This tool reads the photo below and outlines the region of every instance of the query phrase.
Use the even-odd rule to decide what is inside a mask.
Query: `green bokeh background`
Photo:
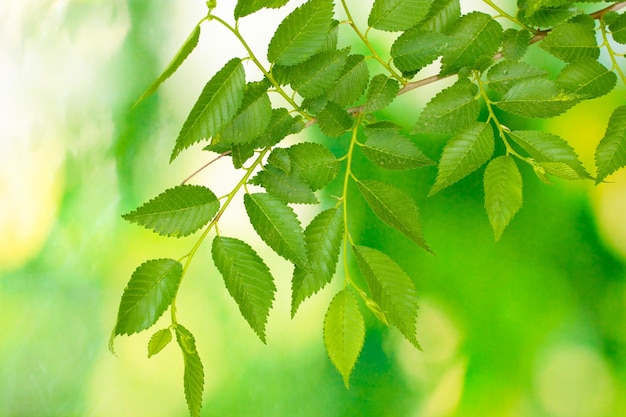
[[[416,416],[626,417],[626,176],[594,188],[591,183],[542,183],[524,167],[524,206],[496,244],[483,209],[481,170],[429,199],[425,197],[437,171],[433,168],[400,175],[377,171],[357,156],[356,176],[385,178],[412,194],[420,206],[425,234],[435,256],[415,248],[405,237],[379,223],[353,188],[349,196],[351,233],[360,243],[387,251],[411,275],[420,295],[418,336],[424,351],[417,351],[394,330],[386,329],[369,314],[366,342],[347,389],[325,354],[321,330],[324,311],[340,283],[341,277],[303,306],[292,321],[289,316],[290,266],[265,248],[246,225],[245,213],[236,207],[221,227],[230,234],[241,233],[257,247],[276,275],[279,292],[268,323],[268,346],[262,344],[244,322],[210,260],[208,244],[202,248],[182,285],[179,300],[179,319],[195,333],[206,376],[203,416]],[[0,5],[3,54],[0,179],[0,416],[185,416],[181,355],[173,345],[151,360],[145,356],[150,332],[117,339],[115,356],[107,348],[122,291],[135,267],[150,258],[183,256],[194,243],[194,237],[168,240],[122,221],[120,215],[183,179],[206,161],[207,156],[190,152],[168,166],[169,153],[178,130],[204,82],[238,49],[228,44],[226,31],[204,27],[199,49],[158,94],[133,109],[134,101],[158,74],[205,10],[202,2],[131,1],[28,1]],[[593,149],[601,137],[612,108],[625,100],[623,85],[608,96],[583,105],[554,120],[534,124],[566,137],[579,152],[585,165],[593,172]],[[438,84],[400,100],[381,116],[404,123],[407,133]],[[235,180],[225,158],[194,180],[218,189]],[[263,12],[247,31],[261,47],[279,21],[270,12]],[[445,137],[413,136],[428,155],[438,159]],[[543,66],[556,72],[558,64],[534,47],[529,54]],[[326,142],[338,156],[345,148],[345,139]],[[233,5],[219,4],[218,13],[227,17]],[[314,126],[307,138],[324,142]],[[523,126],[524,120],[505,119],[511,127]],[[364,21],[369,5],[354,12]],[[312,212],[301,209],[302,219],[311,219]],[[382,43],[385,35],[371,34]]]

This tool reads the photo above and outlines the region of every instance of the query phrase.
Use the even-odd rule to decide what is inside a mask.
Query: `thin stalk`
[[[611,46],[607,35],[606,24],[602,17],[600,20],[600,27],[603,40],[603,45],[606,49],[608,53],[612,63],[612,69],[616,71],[619,75],[623,83],[626,84],[626,77],[624,73],[618,63],[616,59],[617,55]]]

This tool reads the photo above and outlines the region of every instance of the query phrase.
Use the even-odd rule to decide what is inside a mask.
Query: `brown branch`
[[[231,153],[231,151],[229,150],[219,155],[198,169],[186,178],[181,182],[181,185],[183,185],[189,181],[189,180],[215,162],[225,156]]]

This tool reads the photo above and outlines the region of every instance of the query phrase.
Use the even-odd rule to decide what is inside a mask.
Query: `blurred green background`
[[[399,177],[362,166],[356,170],[360,177],[385,176],[412,194],[420,205],[426,237],[436,257],[414,248],[404,237],[380,224],[353,193],[352,232],[362,243],[389,251],[413,278],[420,295],[418,337],[424,350],[418,352],[395,331],[384,328],[369,316],[367,338],[347,391],[325,353],[321,331],[324,312],[336,288],[331,286],[303,305],[293,321],[289,317],[290,266],[268,251],[250,231],[241,208],[234,207],[220,227],[228,234],[245,233],[266,259],[277,277],[278,296],[268,322],[268,346],[259,342],[228,295],[204,245],[188,273],[179,295],[179,319],[195,333],[206,376],[203,416],[417,416],[626,417],[626,174],[620,173],[596,188],[589,182],[543,184],[524,169],[524,207],[496,244],[483,209],[481,171],[431,198],[424,198],[435,176],[435,168]],[[162,69],[205,11],[203,1],[93,0],[0,1],[0,359],[0,416],[185,416],[181,355],[172,345],[151,360],[146,357],[149,332],[116,340],[116,356],[106,348],[121,294],[134,268],[148,258],[182,256],[194,242],[193,237],[169,241],[122,221],[120,215],[175,184],[207,161],[207,156],[190,151],[168,166],[169,153],[179,128],[204,83],[230,56],[244,54],[224,30],[205,24],[199,48],[157,95],[133,109],[133,103]],[[614,106],[623,103],[625,91],[622,85],[610,95],[578,106],[564,115],[536,126],[562,135],[575,147],[584,163],[593,173],[593,153]],[[410,128],[427,99],[445,84],[437,84],[403,97],[385,114]],[[241,24],[260,56],[280,17],[265,11]],[[219,196],[235,180],[226,158],[193,180],[212,187]],[[437,159],[445,138],[415,137],[428,155]],[[555,71],[559,66],[533,47],[530,56]],[[230,17],[233,5],[223,0],[216,12]],[[359,4],[355,14],[363,23],[370,7]],[[340,153],[340,140],[328,144]],[[310,137],[322,140],[313,126]],[[385,41],[385,35],[373,34],[376,41]],[[524,122],[508,120],[512,128]],[[303,219],[313,214],[301,209]]]

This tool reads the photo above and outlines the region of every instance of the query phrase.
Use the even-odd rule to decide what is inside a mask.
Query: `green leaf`
[[[305,98],[313,98],[321,95],[327,91],[338,77],[346,64],[349,51],[349,47],[341,50],[336,50],[321,52],[315,55],[303,63],[296,66],[291,74],[291,87],[301,96]]]
[[[352,127],[354,121],[350,115],[343,107],[336,103],[329,101],[319,113],[317,118],[320,129],[326,135],[330,137],[339,137]]]
[[[523,1],[518,1],[519,8],[518,17],[524,24],[541,28],[551,28],[583,12],[580,8],[575,7],[568,1],[558,5],[553,5],[543,4],[533,1]]]
[[[249,182],[264,187],[268,193],[278,198],[286,203],[307,204],[315,204],[319,202],[315,195],[308,185],[298,175],[292,175],[272,165],[268,165]]]
[[[434,162],[424,155],[418,147],[409,139],[393,130],[373,129],[366,129],[367,141],[361,148],[365,156],[374,164],[382,168],[392,170],[399,170],[414,169],[435,164]]]
[[[490,162],[485,170],[484,179],[485,206],[490,223],[493,230],[495,241],[499,240],[504,230],[514,216],[521,207],[523,199],[522,192],[522,177],[513,158],[509,156],[499,156]]]
[[[238,169],[242,168],[246,161],[251,158],[254,154],[255,147],[253,143],[245,143],[241,144],[233,144],[231,147],[231,155],[234,167]]]
[[[303,62],[321,50],[327,40],[328,32],[331,26],[332,22],[334,4],[332,0],[310,0],[289,14],[281,23],[274,34],[269,44],[267,57],[270,62],[280,65],[295,65]]]
[[[180,132],[171,156],[170,161],[174,160],[181,151],[194,144],[213,136],[234,117],[243,99],[245,87],[245,76],[243,67],[240,59],[234,58],[213,76],[205,86],[187,118]]]
[[[322,189],[332,181],[337,175],[339,168],[339,164],[336,158],[326,146],[320,144],[308,142],[304,142],[291,146],[287,150],[291,163],[291,172],[303,179],[314,191]]]
[[[415,130],[420,133],[439,133],[448,134],[456,132],[473,123],[479,117],[481,105],[478,99],[478,88],[467,79],[462,79],[453,85],[443,90],[430,100],[423,111],[420,116]]]
[[[502,61],[490,68],[487,74],[488,84],[490,88],[501,93],[505,93],[513,86],[525,80],[540,78],[546,78],[548,73],[537,67],[524,62],[506,61]]]
[[[413,283],[401,267],[385,254],[377,250],[362,246],[352,246],[359,267],[369,287],[373,301],[378,305],[386,318],[416,347],[420,348],[416,335],[416,322],[418,306],[417,301],[417,292]]]
[[[606,131],[596,150],[595,157],[597,172],[596,184],[602,182],[606,177],[614,172],[618,169],[626,166],[626,106],[621,106],[616,108],[610,117]]]
[[[620,14],[614,19],[610,22],[609,27],[612,36],[615,41],[621,44],[626,44],[626,14]]]
[[[566,179],[570,179],[571,175],[564,175],[565,171],[553,163],[561,163],[567,165],[577,174],[575,179],[591,179],[591,177],[587,172],[579,160],[578,156],[574,150],[565,140],[558,136],[547,132],[537,131],[509,131],[509,136],[531,156],[536,162],[541,164],[548,172]],[[559,172],[564,172],[560,176]]]
[[[134,271],[123,293],[120,303],[114,335],[129,335],[146,329],[154,324],[170,305],[178,289],[182,276],[183,269],[180,263],[172,259],[156,259],[145,262]]]
[[[422,20],[418,26],[422,29],[437,32],[443,33],[447,32],[460,16],[461,15],[460,4],[460,0],[434,0],[427,16]]]
[[[515,114],[532,118],[548,118],[556,116],[566,111],[578,103],[580,96],[573,93],[564,91],[553,81],[541,78],[522,80],[510,88],[503,97],[496,105],[503,110]]]
[[[368,25],[379,30],[390,31],[401,31],[406,30],[414,26],[427,16],[431,4],[433,0],[375,0],[368,19]]]
[[[349,379],[364,343],[365,335],[365,323],[359,308],[358,303],[353,294],[349,290],[345,289],[337,293],[331,302],[327,311],[324,321],[324,341],[329,357],[343,378],[346,388],[349,388]]]
[[[280,256],[306,269],[307,263],[304,235],[299,221],[293,210],[279,199],[268,194],[262,193],[244,194],[244,204],[252,225],[262,240]]]
[[[580,59],[587,58],[598,59],[600,52],[593,27],[589,28],[586,24],[566,22],[555,27],[539,45],[543,49],[560,59],[567,62],[573,62]]]
[[[332,280],[338,260],[344,229],[343,207],[339,206],[320,212],[307,227],[304,232],[309,263],[310,267],[306,269],[295,267],[292,282],[292,298],[291,315],[294,316],[300,304],[307,298],[316,293]]]
[[[272,109],[270,121],[264,133],[255,139],[254,143],[257,148],[263,148],[275,145],[287,136],[301,131],[304,126],[301,116],[292,117],[287,109],[284,108]]]
[[[172,338],[172,334],[170,328],[165,328],[158,331],[154,333],[149,342],[148,347],[148,358],[149,358],[157,354],[166,346],[171,342]]]
[[[451,185],[473,172],[485,163],[492,155],[495,148],[493,130],[489,123],[476,122],[453,136],[444,148],[442,156],[439,164],[437,177],[435,183],[428,194],[430,196]]]
[[[559,74],[555,82],[568,91],[590,99],[599,97],[609,93],[615,86],[617,82],[617,76],[611,71],[594,59],[589,58],[579,60],[565,67]]]
[[[473,12],[463,16],[457,20],[448,33],[455,41],[451,48],[446,50],[441,61],[442,67],[441,75],[450,74],[459,71],[462,67],[478,68],[477,64],[482,64],[486,58],[491,58],[496,54],[501,43],[503,30],[500,24],[493,19],[490,15],[480,12]]]
[[[240,144],[247,143],[264,133],[270,123],[272,116],[272,109],[270,100],[267,91],[269,84],[266,80],[259,82],[249,83],[246,88],[241,106],[232,120],[219,131],[219,141],[234,144]]]
[[[392,58],[395,66],[401,71],[405,72],[418,71],[435,60],[449,46],[451,39],[445,35],[440,33],[425,30],[418,28],[414,28],[405,32],[396,39],[392,45],[390,52]]]
[[[253,248],[239,239],[218,236],[213,240],[212,249],[212,255],[214,263],[224,279],[225,284],[230,294],[237,304],[242,315],[262,341],[266,342],[265,330],[269,311],[273,304],[276,287],[269,269]]]
[[[204,369],[195,345],[195,340],[191,332],[180,324],[176,324],[176,331],[177,341],[182,351],[184,363],[184,389],[189,412],[192,417],[200,417],[200,412],[202,405],[202,399],[204,384]]]
[[[365,107],[365,113],[371,113],[383,109],[389,105],[396,97],[400,88],[399,84],[396,80],[379,73],[378,75],[374,76],[370,82],[366,98]]]
[[[347,61],[339,76],[328,91],[328,99],[342,106],[348,106],[360,98],[365,90],[369,80],[369,71],[363,55],[356,54],[348,56]]]
[[[423,234],[419,217],[419,209],[411,197],[401,190],[386,183],[374,180],[364,180],[357,183],[361,193],[371,209],[383,222],[402,233],[412,240],[418,245],[427,251],[432,252],[426,243]]]
[[[164,81],[168,79],[180,66],[197,46],[199,39],[201,30],[199,25],[196,25],[172,60],[161,74],[149,87],[137,101],[135,106],[146,98],[154,93]]]
[[[163,236],[171,236],[178,237],[190,235],[208,223],[218,211],[220,206],[219,200],[211,190],[203,186],[195,185],[180,185],[165,191],[135,210],[121,216],[126,220],[143,226]]]
[[[287,4],[288,0],[238,0],[234,12],[234,16],[236,20],[240,18],[254,13],[264,8],[271,8],[276,9],[281,7]]]
[[[532,35],[528,30],[522,30],[508,29],[504,31],[503,36],[502,53],[505,59],[512,61],[517,61],[524,56],[529,46]]]

